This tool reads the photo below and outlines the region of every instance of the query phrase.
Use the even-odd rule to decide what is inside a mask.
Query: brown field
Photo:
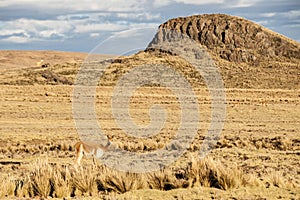
[[[211,189],[200,184],[190,189],[183,189],[166,192],[154,192],[159,198],[164,198],[166,194],[174,198],[178,197],[186,199],[191,193],[195,196],[211,197],[264,198],[298,198],[299,194],[300,174],[299,175],[300,152],[299,129],[300,125],[299,116],[300,112],[299,91],[281,90],[263,90],[227,89],[227,118],[221,138],[216,147],[209,155],[211,162],[220,163],[221,168],[228,168],[228,173],[232,173],[236,170],[244,176],[251,177],[244,179],[249,183],[241,183],[225,189]],[[72,116],[72,86],[6,86],[0,87],[1,99],[1,121],[0,126],[1,134],[0,143],[1,147],[0,168],[1,176],[8,176],[12,180],[25,179],[36,170],[35,163],[48,161],[47,167],[55,168],[51,170],[70,170],[70,173],[75,173],[72,166],[74,159],[74,145],[78,138]],[[164,135],[156,145],[154,140],[149,139],[142,142],[138,140],[128,140],[116,131],[110,131],[108,127],[105,131],[113,136],[113,142],[117,143],[121,148],[133,151],[138,151],[142,149],[153,150],[166,143],[170,137]],[[132,191],[116,197],[128,198],[132,196],[145,198],[154,191],[146,189],[150,186],[142,186],[142,190]],[[190,164],[190,154],[199,150],[201,139],[197,138],[189,149],[189,153],[182,157],[180,167]],[[139,97],[144,97],[149,90],[146,88],[138,93],[132,103],[136,108],[134,116],[142,116],[146,109],[138,108]],[[200,95],[201,113],[208,116],[209,105],[208,96]],[[110,87],[98,88],[99,103],[104,99]],[[106,119],[105,124],[113,130],[118,128],[112,127],[113,121],[99,114],[99,121],[103,120],[101,116]],[[169,101],[171,97],[163,96],[158,97],[162,102]],[[91,167],[91,160],[84,159],[83,162]],[[171,109],[178,106],[176,102],[168,105]],[[41,195],[37,193],[24,192],[26,197],[34,194]],[[183,184],[174,188],[192,187],[191,183],[188,187]],[[96,170],[94,179],[102,174]],[[159,95],[159,88],[151,88],[152,92],[156,90]],[[97,194],[97,190],[93,189],[92,195]],[[207,121],[203,116],[204,128]],[[78,195],[86,192],[75,192]],[[200,136],[204,130],[199,130]],[[122,193],[122,189],[115,192]],[[22,196],[23,192],[16,194]],[[234,176],[233,179],[240,179]],[[7,195],[15,195],[11,193]]]
[[[72,165],[74,161],[74,145],[78,138],[72,115],[72,95],[73,87],[60,85],[55,86],[47,85],[25,86],[1,85],[0,90],[1,111],[0,120],[0,146],[1,153],[0,158],[1,196],[17,197],[48,196],[59,197],[77,195],[107,198],[114,197],[122,199],[140,198],[145,199],[178,199],[211,198],[223,199],[232,198],[244,199],[271,198],[291,198],[298,199],[300,193],[299,184],[300,142],[299,138],[300,124],[299,116],[300,112],[299,90],[280,90],[226,89],[227,101],[227,117],[220,140],[207,159],[198,161],[195,154],[201,145],[206,126],[209,122],[209,95],[202,89],[197,89],[202,117],[201,123],[203,128],[198,131],[198,135],[186,154],[173,165],[161,172],[145,175],[126,175],[99,165],[96,170],[92,169],[91,159],[84,159],[83,163],[88,164],[83,173],[75,172]],[[98,120],[103,124],[106,134],[110,134],[115,142],[122,148],[134,152],[152,150],[160,148],[168,142],[172,134],[167,135],[173,131],[168,130],[160,136],[144,140],[131,138],[129,139],[122,135],[110,117],[102,110],[109,109],[102,105],[109,97],[110,87],[97,87],[97,102]],[[135,109],[132,115],[137,123],[147,123],[147,117],[148,105],[140,105],[144,98],[151,99],[156,102],[168,102],[167,110],[171,112],[178,107],[178,103],[171,96],[157,87],[139,89],[131,103]],[[36,189],[35,184],[46,187],[50,179],[54,185],[69,188],[61,191],[54,190],[42,188]],[[210,170],[216,170],[217,183],[213,183],[211,175],[204,176],[205,166]],[[175,175],[181,170],[185,171],[183,177]],[[119,181],[128,182],[125,184],[117,181],[117,176]],[[218,178],[226,182],[223,184]]]

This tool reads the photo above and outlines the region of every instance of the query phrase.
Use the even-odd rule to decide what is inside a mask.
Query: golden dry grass
[[[156,189],[165,191],[174,189],[185,188],[192,188],[200,186],[218,188],[223,190],[227,190],[231,188],[237,188],[248,184],[243,173],[235,168],[224,167],[220,162],[213,161],[210,157],[203,160],[195,160],[185,166],[186,167],[179,169],[185,173],[179,176],[178,169],[166,168],[159,171],[143,174],[138,174],[126,172],[120,172],[102,165],[96,166],[89,165],[76,170],[70,165],[65,167],[51,163],[46,159],[38,159],[27,165],[24,171],[15,175],[10,174],[6,175],[2,174],[2,180],[0,183],[1,190],[0,197],[54,197],[58,198],[80,196],[96,196],[108,194],[120,194],[136,190]],[[272,179],[274,186],[277,179]]]
[[[90,159],[83,158],[83,168],[76,171],[73,166],[75,155],[73,146],[79,139],[73,119],[72,108],[73,85],[62,85],[64,80],[73,81],[79,65],[75,63],[52,65],[47,68],[35,68],[0,70],[0,197],[14,198],[25,197],[53,197],[62,198],[67,197],[119,199],[188,199],[203,198],[226,199],[230,198],[243,199],[253,199],[300,198],[300,180],[299,169],[300,142],[299,138],[300,126],[300,114],[299,85],[295,84],[300,63],[276,63],[274,72],[280,74],[285,71],[281,81],[286,83],[280,89],[271,69],[241,67],[224,69],[226,100],[227,115],[221,137],[216,146],[204,160],[199,160],[197,155],[209,127],[211,103],[209,93],[201,84],[196,84],[198,73],[190,79],[194,87],[194,91],[198,98],[200,111],[199,129],[194,140],[183,156],[170,166],[159,171],[146,174],[133,174],[115,171],[102,165],[93,166]],[[161,149],[171,141],[179,125],[180,113],[180,106],[172,92],[162,87],[142,87],[136,90],[130,102],[130,113],[133,121],[141,126],[151,122],[148,114],[150,106],[155,103],[163,105],[168,113],[168,119],[160,133],[151,137],[142,139],[126,135],[117,125],[112,116],[110,99],[112,94],[114,81],[120,74],[113,75],[108,73],[107,78],[109,84],[97,87],[96,108],[97,118],[105,134],[111,136],[113,143],[125,150],[140,153]],[[169,57],[167,61],[174,64],[178,69],[186,64],[175,58]],[[260,79],[256,82],[256,78],[249,75],[255,70],[265,79]],[[154,59],[155,55],[151,55],[155,62],[165,62],[162,57]],[[148,58],[143,52],[137,56],[141,59]],[[238,82],[245,76],[249,76],[249,80]],[[194,73],[182,70],[182,74]],[[116,66],[125,64],[116,62]],[[292,65],[291,71],[286,70]],[[250,73],[245,75],[245,70]]]
[[[153,191],[162,190],[171,190],[177,198],[188,199],[186,195],[200,187],[199,192],[213,187],[226,192],[216,192],[228,197],[237,189],[240,196],[246,195],[255,197],[247,191],[257,192],[257,197],[264,197],[261,191],[277,191],[282,197],[295,198],[299,196],[299,153],[300,147],[298,135],[299,131],[299,91],[279,90],[265,90],[227,89],[227,118],[221,138],[216,147],[210,154],[210,158],[201,161],[197,161],[197,156],[191,155],[199,150],[208,123],[204,116],[209,116],[209,102],[200,88],[198,91],[201,101],[202,126],[187,153],[169,168],[145,175],[123,173],[112,170],[101,165],[94,169],[91,160],[84,158],[83,164],[88,165],[78,172],[73,169],[72,165],[74,161],[74,145],[78,138],[72,119],[71,102],[72,86],[1,86],[1,122],[0,127],[1,133],[0,144],[2,153],[0,159],[0,174],[2,178],[1,195],[11,197],[20,197],[49,196],[61,198],[74,196],[112,197],[125,192],[133,195],[143,196],[142,191],[146,194],[149,189]],[[106,133],[112,135],[112,140],[122,148],[134,152],[140,152],[159,148],[169,142],[170,136],[162,131],[162,135],[142,140],[124,136],[119,129],[109,129],[115,124],[107,117],[109,113],[103,112],[99,116],[99,120],[106,119],[104,128]],[[145,116],[145,111],[149,106],[139,107],[140,97],[144,98],[150,90],[146,88],[138,91],[132,101],[133,105],[137,103],[134,118],[138,123]],[[177,107],[177,103],[173,101],[172,96],[157,87],[157,94],[164,93],[164,97],[159,95],[156,100],[152,95],[153,101],[166,101],[170,100],[169,107]],[[99,87],[98,92],[98,103],[104,106],[111,87]],[[159,198],[163,199],[164,193],[156,192]],[[101,109],[108,112],[103,106]]]

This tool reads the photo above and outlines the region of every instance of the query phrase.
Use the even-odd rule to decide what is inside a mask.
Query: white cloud
[[[157,29],[159,25],[159,23],[133,23],[129,25],[129,28],[132,29],[136,29],[151,28],[149,29],[153,28]]]
[[[53,38],[57,37],[62,38],[66,37],[64,34],[59,32],[55,30],[43,30],[45,31],[41,31],[39,34],[40,37],[43,38]]]
[[[153,7],[156,8],[166,6],[172,3],[174,1],[172,0],[154,0],[153,3]]]
[[[228,3],[226,3],[226,6],[230,8],[241,8],[250,7],[256,4],[262,0],[240,0],[238,1],[233,1],[235,2],[228,1]]]
[[[224,3],[224,0],[174,0],[175,2],[180,3],[189,4],[198,5],[213,4],[217,4]]]
[[[85,33],[94,32],[99,31],[97,32],[106,31],[118,31],[123,30],[129,27],[126,25],[111,23],[102,23],[84,24],[82,24],[84,23],[76,25],[76,27],[75,32],[80,33]]]
[[[119,38],[126,38],[135,37],[139,37],[143,35],[146,35],[151,32],[151,39],[155,34],[157,30],[157,24],[145,24],[141,23],[143,24],[131,24],[126,30],[119,32],[118,32],[113,35],[118,35]]]
[[[154,15],[152,16],[148,13],[144,13],[136,15],[128,13],[115,13],[109,17],[113,16],[114,20],[109,21],[109,18],[101,18],[107,15],[95,14],[77,14],[73,15],[59,16],[57,20],[44,20],[26,19],[24,18],[11,21],[5,21],[1,22],[1,27],[0,36],[2,36],[1,41],[16,43],[24,43],[36,40],[40,41],[59,40],[65,40],[76,36],[77,35],[85,35],[92,38],[101,36],[103,32],[117,32],[134,28],[157,27],[160,23],[149,23],[148,20],[157,19],[160,15]],[[133,19],[141,19],[140,22],[132,22]]]
[[[82,0],[78,1],[62,0],[0,0],[0,48],[12,48],[14,43],[29,43],[33,41],[43,41],[42,45],[50,43],[54,41],[60,44],[65,48],[65,45],[78,38],[88,41],[92,41],[97,37],[102,37],[116,34],[121,31],[130,29],[150,27],[157,28],[159,24],[168,19],[180,16],[199,14],[199,12],[224,12],[233,15],[244,17],[257,22],[268,27],[276,27],[275,30],[283,34],[288,33],[294,38],[298,38],[300,12],[292,1],[277,0],[273,2],[269,2],[265,0],[125,0]],[[13,45],[2,46],[1,41],[9,42]]]
[[[290,19],[295,19],[300,17],[300,10],[292,10],[287,12],[281,13],[280,14],[281,16],[286,17]]]
[[[160,14],[151,14],[147,12],[144,12],[140,13],[118,13],[115,15],[119,18],[128,20],[132,20],[147,21],[157,20],[161,18]]]
[[[102,35],[99,33],[90,33],[90,37],[95,38],[100,37]]]
[[[34,40],[34,39],[26,37],[18,36],[10,36],[10,37],[2,39],[1,41],[5,42],[14,43],[19,43],[17,44],[26,43],[33,42]]]
[[[283,25],[283,27],[288,28],[296,28],[300,29],[300,24],[298,21],[298,24],[293,24]]]
[[[78,35],[90,37],[97,37],[103,33],[101,32],[113,32],[125,30],[131,28],[135,24],[140,27],[140,22],[144,26],[148,25],[147,23],[161,18],[160,14],[153,14],[148,12],[144,12],[145,6],[150,4],[147,0],[130,0],[126,1],[122,0],[88,0],[74,1],[70,2],[69,0],[46,0],[42,1],[32,0],[0,0],[0,9],[11,11],[12,10],[22,8],[27,17],[28,18],[21,17],[21,18],[16,17],[12,20],[2,21],[0,27],[0,36],[2,37],[1,41],[9,41],[13,43],[22,43],[29,42],[35,39],[40,41],[51,40],[63,40],[76,37]],[[51,20],[41,20],[38,13],[43,13],[45,11],[46,18],[49,13],[51,16]],[[22,16],[22,12],[17,14]],[[39,9],[42,11],[37,11]]]
[[[258,2],[263,0],[154,0],[153,2],[154,8],[159,7],[165,6],[169,5],[173,3],[180,3],[192,5],[199,5],[216,4],[220,4],[224,6],[225,7],[231,8],[235,8],[250,7],[256,4]]]
[[[60,38],[67,38],[68,33],[74,28],[70,23],[66,21],[54,20],[43,20],[23,19],[13,20],[15,21],[2,22],[1,30],[0,34],[3,38],[2,41],[9,41],[15,43],[22,43],[29,42],[33,40],[45,40],[53,38],[55,39]]]
[[[270,23],[269,22],[268,20],[262,20],[260,21],[255,21],[255,23],[265,26]]]
[[[259,15],[262,17],[267,17],[268,18],[273,17],[278,13],[272,12],[268,13],[263,13]]]
[[[41,1],[37,0],[2,0],[0,3],[0,7],[10,7],[19,6],[37,8],[50,10],[54,10],[77,11],[114,11],[112,12],[119,11],[132,11],[130,12],[144,10],[143,6],[146,0],[130,0],[126,1],[122,0],[83,0],[79,1],[59,0],[45,0]]]
[[[24,34],[22,35],[26,34],[23,29],[20,29],[16,28],[18,29],[13,29],[7,30],[9,29],[4,29],[0,31],[0,36],[6,36],[15,35],[13,34],[19,35]]]

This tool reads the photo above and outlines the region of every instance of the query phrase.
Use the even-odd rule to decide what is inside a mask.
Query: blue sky
[[[64,0],[0,0],[0,49],[41,50],[54,50],[69,51],[90,52],[95,46],[108,37],[115,35],[122,31],[131,30],[135,28],[149,28],[156,29],[158,25],[171,18],[207,13],[223,13],[243,17],[258,23],[268,28],[300,42],[300,0],[187,0],[80,0],[76,1]]]

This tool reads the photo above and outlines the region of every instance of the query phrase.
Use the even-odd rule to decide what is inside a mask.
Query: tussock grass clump
[[[188,182],[185,180],[181,179],[177,179],[175,175],[171,170],[163,169],[162,170],[147,174],[147,183],[150,189],[167,190],[169,190],[179,188],[185,188],[188,186]]]
[[[54,184],[54,197],[60,198],[65,197],[69,197],[74,194],[73,178],[68,168],[64,167],[66,168],[61,168],[59,171],[58,169],[54,171],[53,182],[54,180],[53,186]]]
[[[161,170],[156,172],[150,173],[149,172],[148,177],[147,182],[151,190],[152,189],[167,190],[172,189],[174,188],[172,184],[170,172],[165,170]]]
[[[97,191],[96,177],[97,175],[96,170],[95,172],[91,166],[87,166],[89,167],[82,168],[77,172],[73,174],[73,180],[72,178],[73,184],[73,186],[75,190],[79,191],[81,195],[87,195],[91,196],[95,194],[97,194],[98,190]]]
[[[107,167],[102,166],[101,171],[102,171],[97,178],[98,186],[99,190],[102,190],[110,192],[112,191],[118,193],[124,193],[132,190],[136,190],[146,188],[146,183],[143,174],[139,174],[126,172],[122,172],[116,171]]]
[[[55,174],[53,169],[49,164],[47,160],[38,160],[32,164],[32,171],[29,177],[30,179],[30,184],[32,188],[32,195],[34,196],[38,196],[45,197],[52,196],[54,191],[54,176]]]
[[[14,196],[15,194],[16,185],[14,177],[12,175],[8,174],[7,175],[1,174],[0,177],[0,198],[6,197],[9,196]]]
[[[266,179],[269,184],[276,187],[283,187],[285,184],[285,182],[282,172],[277,171],[273,170],[270,170],[267,175],[267,178]]]
[[[245,175],[235,167],[225,167],[221,162],[208,158],[202,160],[191,157],[190,162],[180,168],[175,168],[176,166],[165,168],[158,171],[145,174],[140,174],[116,171],[103,165],[95,166],[91,165],[83,166],[77,169],[72,166],[63,166],[56,164],[52,164],[45,160],[35,160],[29,167],[29,172],[25,176],[16,178],[10,175],[0,176],[0,197],[14,196],[21,197],[54,197],[58,198],[80,196],[92,196],[112,194],[119,194],[134,190],[145,189],[172,190],[172,189],[194,187],[212,187],[227,190],[249,184]],[[279,174],[273,174],[270,180],[271,184],[280,187],[283,183]]]
[[[189,187],[197,187],[201,186],[206,187],[211,187],[218,188],[223,190],[227,190],[233,188],[237,188],[242,185],[246,184],[245,178],[242,172],[235,167],[231,168],[225,167],[222,163],[218,161],[214,161],[214,160],[210,158],[206,158],[201,160],[197,160],[192,158],[185,170],[186,178],[189,182]]]

